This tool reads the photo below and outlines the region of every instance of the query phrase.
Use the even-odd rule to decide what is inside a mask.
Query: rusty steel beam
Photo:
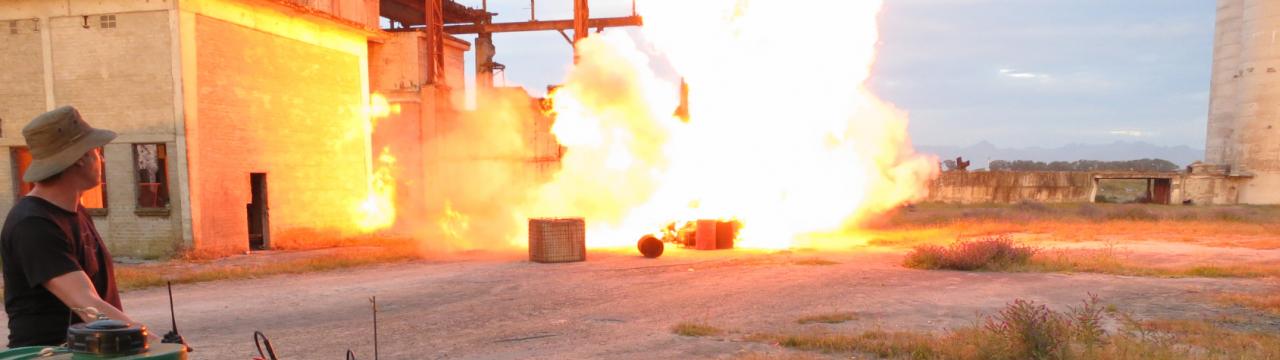
[[[590,20],[588,0],[574,0],[574,18],[573,22],[574,28],[574,35],[573,39],[575,44],[582,39],[587,37],[588,33],[588,21]]]
[[[574,29],[574,20],[555,20],[551,21],[539,21],[485,24],[450,25],[444,27],[444,32],[450,34],[470,34],[538,31],[553,31]],[[643,25],[642,17],[638,16],[603,18],[589,19],[587,28],[593,28],[639,26]]]
[[[442,30],[444,23],[444,0],[425,0],[424,5],[425,11],[424,16],[425,30],[428,40],[428,59],[427,77],[426,82],[429,84],[444,84],[444,56],[443,52],[444,34]]]

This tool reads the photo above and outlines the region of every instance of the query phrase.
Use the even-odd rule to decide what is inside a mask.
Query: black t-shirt
[[[20,199],[10,211],[0,232],[0,258],[3,262],[5,309],[8,316],[9,347],[41,345],[56,345],[65,342],[67,325],[81,322],[78,316],[73,315],[68,307],[42,285],[52,278],[75,271],[85,271],[102,299],[122,310],[110,255],[91,219],[81,206],[77,212],[69,212],[41,198],[27,196]]]

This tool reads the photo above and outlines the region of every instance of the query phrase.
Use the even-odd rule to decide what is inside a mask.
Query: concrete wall
[[[1217,15],[1215,30],[1212,71],[1210,89],[1210,98],[1205,161],[1214,164],[1227,164],[1232,158],[1235,147],[1231,145],[1236,137],[1235,128],[1236,112],[1239,105],[1237,83],[1243,37],[1241,31],[1244,4],[1244,0],[1218,0]]]
[[[1280,2],[1272,0],[1220,0],[1218,4],[1218,19],[1215,37],[1214,67],[1211,88],[1210,116],[1206,144],[1206,158],[1210,163],[1229,165],[1231,175],[1249,178],[1239,186],[1238,200],[1241,204],[1280,204],[1280,93],[1275,89],[1280,89],[1280,45],[1275,40],[1275,34],[1280,31]]]
[[[943,172],[929,184],[929,193],[925,201],[951,203],[1015,203],[1024,201],[1041,202],[1091,202],[1094,194],[1094,181],[1092,173],[1072,172],[956,172]]]
[[[1196,205],[1229,205],[1239,203],[1242,186],[1252,182],[1251,178],[1229,176],[1227,166],[1195,164],[1190,173],[1097,172],[944,172],[929,184],[929,194],[924,201],[951,203],[1015,203],[1023,201],[1055,203],[1074,202],[1092,202],[1097,194],[1098,181],[1102,179],[1168,179],[1170,183],[1170,204],[1180,204],[1187,200]]]
[[[470,48],[470,44],[460,39],[447,35],[444,50],[444,67],[445,83],[449,90],[449,102],[452,109],[461,110],[466,108],[466,96],[465,83],[466,69],[465,54]]]
[[[367,39],[364,33],[300,17],[286,9],[229,1],[202,1],[183,6],[182,27],[183,45],[183,66],[188,139],[195,248],[213,253],[247,251],[248,237],[246,204],[250,202],[250,173],[266,173],[271,241],[267,244],[306,244],[316,233],[339,235],[353,231],[359,203],[365,198],[370,161],[368,123],[364,108],[368,104]]]
[[[11,0],[0,4],[0,16],[18,19],[12,22],[0,19],[0,68],[0,104],[0,167],[8,170],[0,172],[0,207],[9,208],[18,196],[14,166],[8,154],[14,146],[25,146],[20,129],[35,115],[61,105],[75,105],[92,125],[116,130],[121,135],[105,148],[106,194],[106,211],[95,216],[94,220],[111,250],[118,256],[155,257],[170,254],[181,245],[182,231],[180,184],[175,183],[182,164],[175,162],[169,164],[171,208],[160,211],[136,211],[137,189],[131,145],[135,143],[165,143],[171,152],[178,141],[175,78],[173,3],[169,1],[65,1]]]

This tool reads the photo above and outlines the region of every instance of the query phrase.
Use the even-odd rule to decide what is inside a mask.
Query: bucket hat
[[[23,181],[34,182],[43,180],[62,172],[92,149],[105,145],[117,137],[114,131],[94,128],[84,121],[78,110],[71,106],[63,106],[37,116],[23,128],[22,132],[33,160],[23,176]]]

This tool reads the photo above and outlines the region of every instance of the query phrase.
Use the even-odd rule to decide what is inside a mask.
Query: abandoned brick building
[[[0,171],[0,206],[6,209],[31,186],[19,180],[29,159],[20,130],[34,116],[61,105],[75,105],[93,125],[114,130],[121,135],[104,149],[104,186],[86,193],[83,200],[112,250],[120,256],[159,257],[187,249],[231,254],[321,232],[348,230],[367,188],[381,140],[372,133],[367,109],[373,93],[382,93],[401,110],[395,119],[397,132],[410,132],[429,139],[431,127],[461,107],[464,71],[463,54],[471,44],[442,32],[442,23],[477,16],[478,12],[448,1],[434,0],[444,13],[424,11],[424,1],[380,0],[11,0],[0,2],[0,97],[0,146],[11,155],[0,158],[9,171]],[[412,153],[399,162],[420,169]],[[402,29],[381,29],[389,18]]]

